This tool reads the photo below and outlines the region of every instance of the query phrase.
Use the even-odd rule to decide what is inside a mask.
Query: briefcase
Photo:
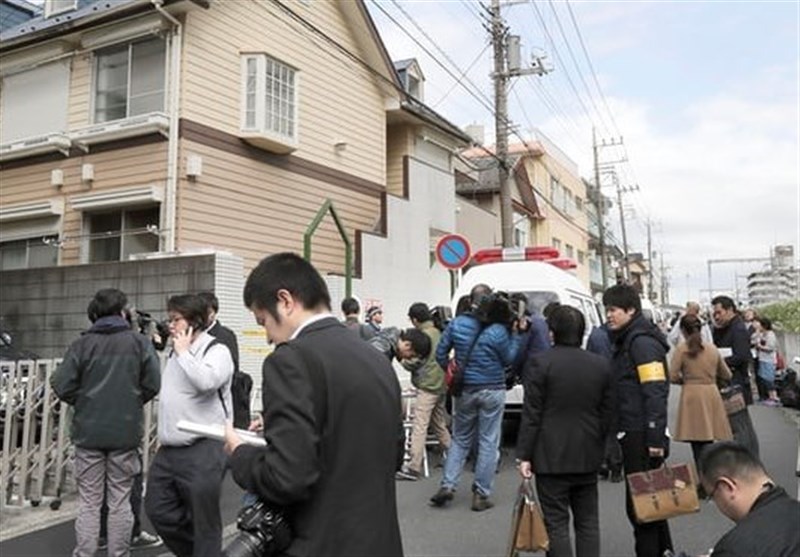
[[[507,552],[507,557],[516,557],[519,551],[531,552],[549,550],[549,539],[541,511],[536,498],[533,486],[530,480],[526,479],[522,482],[514,508]]]
[[[746,409],[746,402],[744,397],[743,388],[739,385],[732,385],[720,389],[720,392],[726,413],[729,416]]]
[[[639,523],[646,523],[663,520],[699,511],[699,501],[697,491],[697,477],[692,463],[680,463],[678,464],[665,464],[656,469],[628,474],[627,479],[636,518]]]

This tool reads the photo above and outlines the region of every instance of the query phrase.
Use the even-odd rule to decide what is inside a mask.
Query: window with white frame
[[[552,246],[558,250],[560,251],[562,246],[562,242],[560,239],[553,237],[552,240]]]
[[[571,244],[566,244],[565,249],[566,247],[566,257],[570,258],[574,258],[574,248]]]
[[[54,266],[58,265],[58,249],[55,236],[47,236],[16,240],[12,241],[0,242],[0,270],[22,269]]]
[[[577,250],[577,255],[578,263],[582,265],[585,263],[585,252],[581,250]]]
[[[94,103],[94,123],[101,123],[164,110],[166,82],[166,45],[164,39],[157,37],[150,39],[136,41],[103,49],[96,52]]]
[[[265,54],[247,54],[242,57],[243,102],[242,107],[242,125],[243,131],[258,133],[273,136],[294,144],[297,140],[298,81],[297,70]]]
[[[125,261],[133,254],[159,251],[159,206],[144,208],[128,208],[107,212],[89,213],[85,215],[85,228],[88,234],[88,262]]]

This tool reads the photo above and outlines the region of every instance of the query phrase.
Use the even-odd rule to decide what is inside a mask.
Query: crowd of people
[[[747,407],[753,403],[750,376],[755,371],[764,402],[774,406],[776,341],[769,320],[753,316],[751,331],[729,297],[712,299],[712,324],[704,321],[698,304],[689,304],[668,335],[643,315],[638,291],[627,285],[614,285],[603,294],[607,323],[588,332],[582,311],[554,302],[538,315],[521,295],[495,292],[487,285],[476,285],[449,322],[441,322],[423,301],[409,306],[407,329],[385,326],[381,306],[373,305],[363,313],[355,297],[341,302],[342,321],[333,314],[327,285],[313,266],[294,253],[267,256],[248,274],[242,299],[275,349],[262,363],[262,410],[248,426],[266,439],[266,447],[253,444],[233,427],[245,426],[250,413],[238,400],[239,353],[235,335],[217,321],[218,301],[212,293],[175,295],[167,301],[169,339],[163,371],[155,350],[165,339],[151,339],[131,327],[125,294],[115,289],[99,290],[89,304],[90,329],[71,345],[51,381],[56,395],[75,409],[71,427],[79,501],[74,556],[92,556],[103,542],[112,556],[125,556],[142,536],[161,542],[178,557],[223,555],[220,499],[223,479],[228,469],[259,517],[249,534],[259,554],[305,556],[402,556],[395,481],[421,481],[427,441],[432,432],[444,456],[441,479],[428,504],[442,510],[453,504],[468,459],[473,460],[471,510],[480,513],[493,508],[506,390],[517,381],[525,388],[516,455],[520,477],[534,480],[550,541],[549,557],[601,555],[598,479],[604,472],[613,480],[662,467],[670,452],[668,401],[670,383],[682,388],[672,440],[690,444],[698,474],[698,496],[712,500],[737,525],[714,545],[713,556],[786,557],[800,554],[800,504],[774,483],[759,460],[759,444]],[[644,523],[637,519],[626,482],[626,505],[636,557],[662,557],[676,552],[667,520]],[[158,449],[147,472],[144,509],[159,537],[140,530],[141,466],[143,405],[158,395]],[[407,441],[401,390],[393,362],[406,372],[415,391],[413,421]],[[181,421],[225,425],[224,439],[215,439],[178,426]],[[108,517],[100,519],[104,500]]]

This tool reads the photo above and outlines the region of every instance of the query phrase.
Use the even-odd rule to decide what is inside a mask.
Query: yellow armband
[[[656,381],[666,381],[666,376],[664,366],[662,362],[651,362],[637,366],[637,370],[640,383],[644,383]]]

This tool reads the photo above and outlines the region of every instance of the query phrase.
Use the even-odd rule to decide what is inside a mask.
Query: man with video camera
[[[228,556],[248,555],[337,556],[348,557],[369,556],[400,557],[403,552],[396,506],[395,475],[401,446],[398,442],[402,411],[400,386],[387,358],[351,332],[330,313],[330,296],[325,282],[313,266],[295,253],[279,253],[263,259],[249,275],[244,290],[244,302],[277,348],[263,363],[264,448],[245,444],[228,423],[225,447],[235,482],[261,499],[257,505],[270,512],[257,512],[258,525],[250,522],[250,509],[239,523],[242,532],[226,550]],[[291,541],[284,535],[287,522],[293,532]]]
[[[455,351],[455,357],[463,384],[451,392],[454,398],[454,411],[451,447],[448,452],[440,488],[430,499],[431,506],[441,507],[452,500],[465,462],[477,435],[478,450],[473,487],[472,510],[478,512],[490,509],[494,505],[490,500],[499,454],[499,445],[506,390],[505,369],[512,364],[520,347],[519,322],[511,308],[509,298],[501,293],[492,293],[489,287],[483,284],[474,286],[471,293],[472,309],[456,317],[445,330],[437,347],[436,358],[440,366],[447,368],[451,349]]]

